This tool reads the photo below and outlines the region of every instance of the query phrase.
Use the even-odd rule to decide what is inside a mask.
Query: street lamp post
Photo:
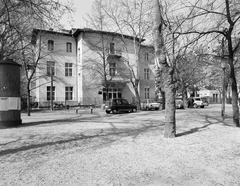
[[[225,117],[225,100],[226,96],[225,93],[226,95],[225,86],[225,78],[226,74],[225,74],[227,62],[228,62],[228,59],[222,58],[221,63],[221,67],[223,70],[223,75],[222,90],[222,99],[221,114],[223,120]]]

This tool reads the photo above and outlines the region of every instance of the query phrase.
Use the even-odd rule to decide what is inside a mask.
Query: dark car
[[[107,114],[111,113],[111,112],[115,114],[119,112],[136,112],[137,110],[137,106],[129,103],[126,99],[112,99],[108,101],[107,101],[105,106],[106,112]]]

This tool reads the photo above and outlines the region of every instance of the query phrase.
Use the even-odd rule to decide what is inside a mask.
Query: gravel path
[[[6,186],[33,185],[73,186],[86,185],[122,186],[135,185],[154,185],[158,186],[173,185],[191,186],[201,185],[205,186],[209,185],[240,186],[240,129],[231,127],[232,120],[229,116],[231,112],[231,107],[227,106],[228,116],[223,123],[219,116],[220,105],[212,105],[203,109],[195,109],[177,110],[177,129],[178,137],[171,139],[163,138],[163,131],[164,111],[158,111],[143,112],[127,114],[107,115],[101,111],[95,111],[92,115],[85,111],[77,115],[73,112],[67,113],[58,112],[54,113],[35,113],[29,118],[23,115],[24,127],[0,130],[0,185]]]

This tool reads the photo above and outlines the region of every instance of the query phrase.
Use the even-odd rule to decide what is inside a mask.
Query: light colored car
[[[141,109],[152,110],[159,110],[159,109],[161,105],[161,104],[157,102],[152,99],[145,99],[141,104]]]
[[[202,99],[199,97],[193,97],[194,102],[193,103],[193,108],[198,108],[199,107],[204,108],[204,104]]]
[[[203,102],[204,106],[209,106],[209,103],[207,98],[205,97],[201,97],[201,98]]]
[[[180,99],[175,99],[176,110],[177,109],[184,109],[184,104],[182,100]]]

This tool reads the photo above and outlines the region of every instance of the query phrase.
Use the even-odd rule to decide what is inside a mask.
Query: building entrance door
[[[122,98],[122,89],[116,88],[109,88],[108,90],[108,98],[111,99],[118,98]],[[106,101],[107,99],[107,91],[105,90],[104,89],[103,96],[103,101]]]

